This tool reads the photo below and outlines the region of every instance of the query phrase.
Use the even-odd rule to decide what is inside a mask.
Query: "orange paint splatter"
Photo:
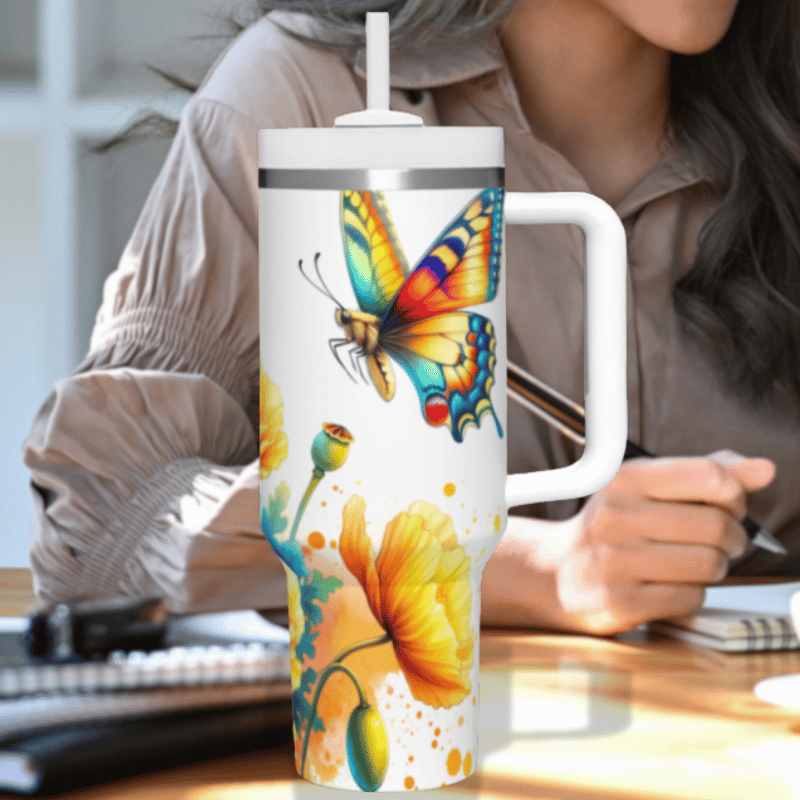
[[[308,542],[310,546],[316,549],[320,549],[324,547],[325,541],[324,537],[322,533],[318,531],[313,531],[308,538]]]
[[[387,689],[387,693],[390,695],[392,695],[394,691],[394,689],[392,686],[388,686]]]
[[[300,547],[305,556],[311,556],[312,552],[311,548],[308,547],[304,545]]]
[[[422,712],[420,711],[418,711],[416,716],[419,720],[422,716]]]
[[[337,543],[335,540],[331,540],[330,542],[330,546],[332,549],[336,549],[337,547]]]
[[[434,732],[435,736],[440,736],[441,732],[441,728],[437,727]]]
[[[408,759],[409,763],[410,763],[414,761],[414,757],[413,755],[409,755]]]
[[[444,493],[447,497],[451,497],[455,494],[456,488],[453,483],[447,483],[443,488]]]
[[[449,752],[447,759],[446,764],[449,775],[454,776],[460,771],[462,760],[460,752],[456,747]]]
[[[438,741],[435,739],[434,739],[431,744],[432,748],[435,749],[438,745]]]
[[[333,485],[332,489],[334,490],[332,491],[338,491],[338,487],[337,485]]]
[[[321,506],[325,507],[327,505],[326,501],[323,500],[321,503]]]
[[[464,717],[462,716],[460,716],[458,720],[458,724],[459,726],[463,726],[464,722]]]
[[[404,784],[405,788],[410,790],[414,787],[415,781],[413,777],[409,776],[407,776],[404,781]]]
[[[467,753],[463,761],[463,771],[465,776],[469,776],[472,771],[472,758],[471,753]]]

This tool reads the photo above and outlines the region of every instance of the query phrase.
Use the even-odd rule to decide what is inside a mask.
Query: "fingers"
[[[650,542],[697,545],[713,548],[729,558],[737,557],[745,551],[748,545],[748,539],[742,526],[727,512],[710,505],[665,502],[657,503],[646,500],[608,498],[604,500],[598,498],[586,506],[584,526],[595,544],[605,543],[623,548],[638,548],[643,540]],[[651,558],[658,559],[658,553],[652,553]]]
[[[598,561],[596,574],[605,583],[629,581],[633,575],[638,583],[687,584],[706,584],[719,582],[727,573],[729,560],[723,551],[715,547],[701,545],[664,543],[656,546],[646,544],[639,548],[619,549],[610,546],[597,551],[595,555]]]
[[[650,620],[695,614],[703,604],[705,593],[704,587],[694,586],[675,586],[655,583],[640,587],[639,599],[643,607],[647,609],[647,616],[641,617],[641,610],[638,615],[640,624]]]
[[[775,465],[767,459],[742,459],[738,462],[729,457],[727,465],[718,457],[711,456],[702,458],[679,458],[635,459],[622,465],[618,477],[607,487],[609,492],[629,496],[634,493],[652,500],[703,503],[713,505],[725,510],[738,520],[746,515],[746,492],[762,488],[774,478]]]
[[[754,491],[768,485],[775,478],[776,466],[771,460],[764,458],[747,458],[732,450],[722,450],[711,454],[709,457],[732,470],[742,484],[745,491]]]

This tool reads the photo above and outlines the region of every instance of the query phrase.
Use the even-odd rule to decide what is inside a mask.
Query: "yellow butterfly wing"
[[[405,281],[409,268],[397,235],[386,200],[382,192],[348,190],[341,193],[341,222],[344,244],[344,251],[351,281],[361,311],[381,316]]]

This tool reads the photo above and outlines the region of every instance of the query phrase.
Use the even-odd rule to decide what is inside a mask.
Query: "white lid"
[[[321,169],[434,168],[504,167],[503,129],[499,127],[453,127],[387,126],[380,127],[300,128],[268,129],[258,131],[259,169]]]

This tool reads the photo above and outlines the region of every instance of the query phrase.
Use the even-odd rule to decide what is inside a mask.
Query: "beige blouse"
[[[258,510],[257,129],[271,127],[332,126],[335,116],[365,107],[364,69],[288,37],[267,16],[249,28],[232,44],[184,110],[178,134],[116,271],[108,278],[87,357],[72,375],[57,383],[37,415],[25,446],[35,510],[30,554],[38,593],[47,601],[121,595],[163,595],[176,612],[286,606],[284,570],[260,531]],[[800,552],[799,434],[786,412],[756,412],[721,390],[716,373],[684,338],[671,301],[671,285],[691,265],[698,229],[713,207],[702,176],[673,152],[616,207],[628,233],[628,376],[629,436],[653,452],[665,455],[705,454],[723,447],[776,460],[779,472],[773,485],[751,496],[750,512],[790,548],[788,559],[753,550],[735,567],[740,573],[798,572]],[[427,125],[502,126],[506,133],[507,190],[589,190],[585,181],[561,155],[532,135],[496,36],[477,44],[444,46],[426,51],[424,61],[398,56],[392,60],[391,107],[421,115]],[[507,233],[509,356],[567,396],[583,400],[583,257],[581,235],[571,226],[510,226]],[[578,458],[576,446],[511,402],[509,406],[510,471],[562,466]],[[577,501],[528,510],[553,517],[575,513]],[[282,12],[283,22],[303,28],[304,18]]]

